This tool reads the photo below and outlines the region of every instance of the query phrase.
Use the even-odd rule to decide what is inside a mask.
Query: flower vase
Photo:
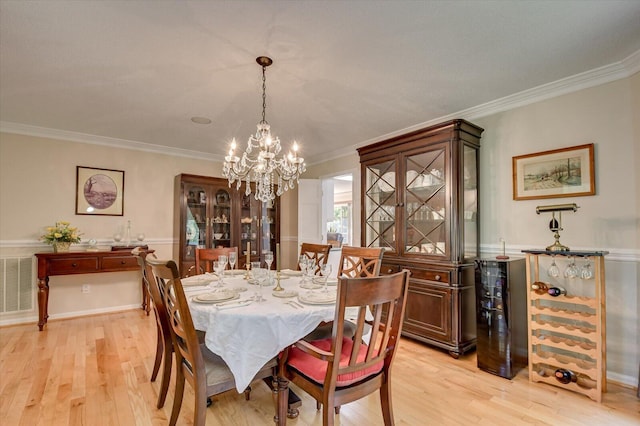
[[[53,244],[54,253],[62,253],[69,252],[71,243],[69,242],[57,242]]]

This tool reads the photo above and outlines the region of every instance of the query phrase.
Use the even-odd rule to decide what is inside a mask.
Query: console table
[[[127,250],[117,251],[71,252],[59,253],[48,252],[44,253],[36,253],[37,263],[38,290],[39,330],[42,331],[44,326],[47,322],[48,316],[49,276],[64,275],[129,271],[139,271],[140,267],[135,257]],[[142,308],[148,315],[150,309],[149,296],[142,281]]]

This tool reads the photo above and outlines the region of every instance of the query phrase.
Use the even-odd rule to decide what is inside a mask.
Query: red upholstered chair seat
[[[320,384],[323,384],[326,374],[328,362],[316,358],[304,352],[296,347],[291,347],[289,353],[287,363],[302,374]],[[368,368],[352,372],[338,375],[336,385],[338,387],[348,386],[378,373],[382,370],[385,361],[382,359]],[[349,358],[353,345],[353,340],[346,338],[342,338],[342,349],[340,359],[340,367],[346,367],[349,362]],[[332,339],[328,338],[311,342],[312,345],[324,351],[330,351]],[[362,362],[365,360],[368,346],[363,343],[358,350],[357,362]]]

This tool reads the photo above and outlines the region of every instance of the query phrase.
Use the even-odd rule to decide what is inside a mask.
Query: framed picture
[[[124,171],[77,166],[76,201],[76,215],[96,215],[123,216]]]
[[[594,152],[594,143],[513,157],[513,200],[539,199],[584,196],[595,195]]]

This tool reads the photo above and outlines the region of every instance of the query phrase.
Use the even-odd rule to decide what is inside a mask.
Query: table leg
[[[277,396],[277,408],[276,415],[274,419],[276,424],[280,426],[286,425],[287,414],[288,410],[288,401],[289,395],[288,380],[281,377],[278,377],[275,384]]]
[[[42,331],[45,324],[46,324],[48,317],[48,305],[49,287],[48,283],[49,279],[47,276],[43,278],[38,280],[38,305],[39,319],[38,323],[39,331]]]

